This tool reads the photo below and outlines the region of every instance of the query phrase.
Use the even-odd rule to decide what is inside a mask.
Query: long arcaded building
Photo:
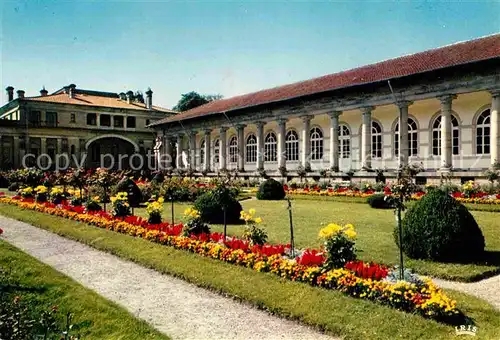
[[[500,160],[500,123],[499,119],[500,95],[500,34],[490,36],[446,46],[300,82],[212,102],[185,112],[167,117],[152,124],[161,138],[159,156],[168,156],[166,166],[191,168],[211,175],[223,169],[237,169],[240,174],[253,175],[261,168],[271,175],[284,168],[292,177],[300,165],[316,176],[321,169],[331,169],[334,176],[342,177],[347,172],[354,172],[354,176],[370,177],[376,169],[386,170],[389,174],[401,164],[420,162],[426,171],[419,175],[424,178],[438,178],[443,174],[457,178],[478,177]]]

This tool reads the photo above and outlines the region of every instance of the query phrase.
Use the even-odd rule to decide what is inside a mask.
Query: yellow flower
[[[330,223],[325,227],[320,230],[319,235],[320,238],[324,238],[326,239],[336,235],[337,234],[341,231],[342,227],[336,224],[332,223]]]
[[[249,210],[249,214],[253,216],[254,214],[255,216],[256,210],[252,208],[250,209]]]
[[[353,229],[346,229],[344,232],[344,233],[349,239],[353,240],[355,239],[357,234],[356,233]]]
[[[164,198],[162,197],[161,196],[158,200],[158,202],[162,204],[163,202],[164,204]]]
[[[257,217],[256,219],[255,217],[255,223],[259,224],[262,223],[262,218],[261,217]]]

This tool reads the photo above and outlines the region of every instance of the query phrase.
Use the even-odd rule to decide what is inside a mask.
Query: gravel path
[[[120,259],[115,256],[96,250],[78,242],[72,241],[22,222],[0,216],[0,225],[4,232],[1,238],[22,250],[125,308],[137,317],[143,319],[160,331],[176,339],[309,339],[320,340],[333,338],[292,321],[286,320],[190,284],[186,282]]]
[[[493,277],[476,282],[468,283],[450,281],[434,278],[433,277],[433,281],[439,286],[443,288],[456,290],[478,297],[487,301],[493,306],[500,311],[500,275],[498,275]]]

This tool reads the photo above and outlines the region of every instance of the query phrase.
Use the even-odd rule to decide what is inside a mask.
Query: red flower
[[[380,280],[384,278],[388,275],[388,269],[384,266],[374,263],[365,263],[362,261],[353,261],[346,263],[345,268],[355,273],[355,275],[361,278],[367,279]]]
[[[4,234],[3,233],[3,229],[0,228],[0,235]]]

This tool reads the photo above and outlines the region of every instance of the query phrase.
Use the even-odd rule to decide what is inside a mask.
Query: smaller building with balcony
[[[17,98],[14,98],[14,87],[6,87],[7,103],[0,108],[0,169],[13,169],[21,167],[26,154],[34,155],[26,160],[27,165],[34,165],[38,156],[45,153],[54,163],[56,155],[67,154],[73,166],[97,167],[102,165],[101,156],[107,154],[112,155],[115,162],[115,167],[127,168],[130,163],[127,158],[135,154],[147,155],[154,145],[154,136],[146,126],[176,113],[177,112],[153,105],[153,93],[149,88],[144,95],[130,91],[126,93],[116,93],[79,89],[73,83],[51,94],[44,88],[40,91],[40,96],[26,97],[23,90],[17,90]],[[115,161],[121,156],[123,160],[122,165]],[[43,162],[50,163],[46,156]]]

